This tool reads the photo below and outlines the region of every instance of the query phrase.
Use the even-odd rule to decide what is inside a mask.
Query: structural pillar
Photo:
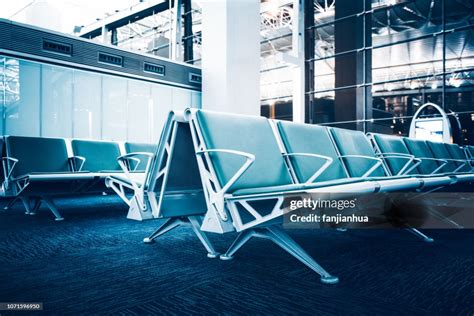
[[[251,115],[260,115],[260,0],[202,0],[202,74],[203,78],[202,93],[202,108],[217,111]]]
[[[335,122],[341,122],[354,121],[340,126],[345,128],[361,130],[365,130],[365,125],[364,120],[370,119],[371,112],[370,88],[365,88],[365,84],[371,82],[371,52],[362,48],[371,47],[371,17],[360,13],[366,10],[370,10],[371,4],[371,0],[363,0],[359,1],[347,0],[338,0],[335,9],[335,19],[345,18],[344,17],[357,15],[357,17],[349,18],[335,23],[335,84],[336,88],[335,95]],[[342,87],[351,87],[346,89]]]

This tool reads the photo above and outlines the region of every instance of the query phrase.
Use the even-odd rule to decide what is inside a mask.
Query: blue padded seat
[[[258,194],[267,194],[271,193],[293,191],[304,190],[308,190],[328,187],[341,185],[354,184],[367,181],[367,179],[357,178],[344,178],[342,179],[330,180],[322,182],[313,183],[307,184],[304,183],[287,185],[267,187],[256,188],[242,189],[233,192],[233,196],[240,196]],[[375,190],[375,183],[374,188]]]
[[[19,160],[14,166],[11,174],[9,178],[4,180],[5,196],[44,197],[83,192],[95,179],[94,174],[83,172],[73,172],[68,155],[65,139],[55,138],[27,137],[17,136],[7,136],[5,139],[5,148],[4,157]]]
[[[131,142],[127,142],[126,141],[125,146],[126,153],[144,152],[153,154],[155,153],[157,148],[157,144],[141,143]]]
[[[419,173],[428,175],[437,169],[441,165],[435,160],[430,160],[435,158],[430,149],[425,141],[409,138],[403,138],[403,140],[412,155],[416,157],[421,159],[421,163],[417,167]],[[422,159],[424,158],[431,158],[429,159]]]
[[[447,165],[443,166],[442,171],[445,172],[450,173],[455,171],[458,167],[458,166],[455,162],[451,160],[452,158],[447,148],[444,143],[438,142],[427,141],[426,143],[427,143],[433,154],[435,158],[448,160],[447,161]]]
[[[411,155],[416,156],[411,153],[406,145],[405,138],[397,136],[380,134],[371,134],[375,143],[375,144],[381,153],[400,153],[406,155]],[[408,164],[408,167],[405,167],[405,170],[413,169],[407,174],[422,179],[424,188],[440,187],[449,185],[453,183],[453,179],[447,176],[439,175],[431,175],[432,169],[424,175],[418,167],[412,168],[416,162],[412,162],[412,164]],[[402,170],[409,161],[408,159],[387,158],[383,159],[387,162],[387,166],[392,174],[396,174]],[[426,150],[430,150],[426,146]]]
[[[316,153],[333,159],[333,161],[326,170],[317,177],[316,182],[329,181],[338,179],[347,178],[347,175],[335,149],[329,134],[327,127],[307,124],[301,124],[284,121],[279,121],[277,124],[281,139],[288,153]],[[299,182],[302,183],[307,181],[326,161],[323,159],[301,156],[291,156],[290,160]]]
[[[360,156],[364,156],[370,158],[377,158],[374,150],[368,138],[363,132],[337,128],[330,128],[330,130],[337,148],[341,156],[351,155]],[[399,191],[417,189],[423,187],[423,181],[415,177],[405,176],[393,176],[389,177],[382,165],[374,170],[366,179],[368,181],[376,181],[380,187],[380,191]],[[343,161],[351,177],[361,177],[377,163],[373,159],[357,158],[346,158]]]
[[[0,136],[0,157],[2,157],[3,159],[5,150],[4,147],[4,137],[2,136]],[[3,182],[5,178],[2,167],[0,167],[0,183],[4,183]]]
[[[474,159],[474,146],[468,145],[470,146],[466,146],[466,148],[470,158],[473,159]]]
[[[121,155],[119,144],[115,142],[105,141],[79,140],[74,139],[71,143],[74,155],[82,157],[86,159],[81,169],[82,171],[99,172],[121,172],[121,168],[116,159]]]
[[[260,117],[241,116],[233,114],[210,112],[201,110],[195,113],[197,120],[201,128],[203,137],[208,149],[222,149],[235,150],[254,154],[256,159],[246,172],[230,187],[228,193],[243,189],[276,186],[292,185],[292,180],[281,154],[270,124],[266,118]],[[245,158],[235,155],[219,153],[210,153],[218,180],[222,186],[229,181],[245,162]]]
[[[382,154],[398,153],[405,155],[411,155],[408,149],[403,141],[402,137],[391,135],[377,134],[373,133],[375,134],[371,134],[379,149]],[[405,166],[409,160],[408,159],[392,158],[388,157],[384,158],[390,171],[392,175],[397,175]],[[411,170],[408,174],[416,174],[418,173],[416,169]],[[410,168],[409,167],[404,169],[406,170]]]
[[[288,192],[313,189],[364,182],[364,179],[350,179],[344,174],[339,174],[343,178],[309,184],[294,184],[281,152],[269,121],[265,118],[203,111],[196,111],[196,117],[199,123],[207,149],[227,149],[241,151],[255,155],[255,161],[236,183],[227,191],[234,196]],[[211,154],[213,165],[220,184],[224,185],[243,164],[244,158],[226,154]],[[354,192],[374,192],[377,188],[377,183],[367,183],[357,188],[353,187]]]
[[[461,162],[457,161],[454,162],[458,168],[461,168],[456,172],[472,172],[472,168],[469,162],[465,152],[459,145],[455,144],[445,144],[445,146],[453,159],[466,161],[466,163]]]
[[[123,145],[125,146],[125,150],[127,154],[136,153],[146,153],[155,154],[155,153],[157,149],[157,144],[141,143],[129,142],[127,142]],[[136,164],[132,166],[134,171],[139,171],[144,172],[146,168],[146,167],[149,157],[145,157],[144,155],[137,155],[139,156],[134,157],[140,159],[140,162],[137,166]]]
[[[350,155],[360,155],[370,157],[376,157],[372,146],[366,136],[362,132],[338,128],[329,128],[334,139],[339,152],[341,156]],[[375,161],[362,158],[348,158],[343,160],[351,177],[361,177],[376,163]],[[382,166],[380,166],[369,176],[374,177],[382,177],[386,176]]]
[[[378,167],[367,177],[361,177],[375,165],[377,161],[370,158],[375,158],[375,154],[369,141],[363,133],[355,131],[337,129],[334,143],[328,128],[315,125],[301,124],[289,122],[278,122],[278,129],[287,153],[304,153],[321,155],[332,158],[332,163],[314,182],[319,183],[324,182],[320,185],[337,185],[337,182],[346,184],[351,183],[371,181],[385,191],[393,191],[414,188],[418,188],[421,184],[420,180],[406,176],[387,177],[382,167]],[[297,156],[290,159],[292,167],[298,178],[298,182],[305,182],[321,167],[325,160],[312,157]],[[340,159],[339,153],[350,155],[359,155],[366,156],[370,159],[360,158],[350,158]],[[347,145],[348,139],[361,144],[361,146],[355,147],[351,144]],[[352,171],[349,178],[344,168],[344,162],[347,169]],[[324,181],[337,181],[333,184],[325,184]],[[334,144],[340,142],[341,146],[336,149]],[[359,169],[354,169],[354,162],[357,164]],[[345,137],[345,141],[340,140]]]
[[[12,175],[14,179],[28,174],[37,173],[71,173],[72,171],[70,166],[66,144],[64,139],[56,138],[26,137],[20,136],[7,136],[5,140],[5,145],[6,155],[19,160],[14,169]]]

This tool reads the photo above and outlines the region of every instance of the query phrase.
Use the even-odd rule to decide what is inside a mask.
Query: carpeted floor
[[[43,209],[35,216],[24,215],[19,203],[11,210],[0,212],[0,302],[44,302],[45,314],[65,315],[100,314],[127,315],[180,314],[249,314],[374,315],[474,315],[474,230],[441,230],[428,232],[435,239],[435,243],[428,244],[403,231],[362,230],[343,232],[332,230],[310,230],[290,231],[291,235],[317,260],[328,270],[341,278],[338,285],[322,285],[317,275],[267,240],[251,240],[230,262],[206,258],[206,253],[189,228],[180,228],[162,237],[154,244],[142,244],[142,239],[159,225],[158,221],[135,222],[125,219],[126,208],[116,197],[106,197],[59,201],[58,205],[67,220],[56,223],[49,212]],[[209,235],[217,248],[222,251],[228,247],[235,235]]]

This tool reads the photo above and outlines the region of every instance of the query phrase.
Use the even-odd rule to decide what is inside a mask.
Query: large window
[[[0,119],[1,134],[8,135],[77,138],[112,140],[119,141],[154,142],[158,141],[161,130],[169,111],[201,106],[201,92],[189,90],[137,80],[28,61],[4,56],[0,56],[0,112],[5,114]]]
[[[474,83],[471,75],[474,70],[474,14],[473,1],[424,0],[363,0],[359,1],[345,0],[315,0],[313,7],[306,8],[315,18],[306,30],[307,57],[306,62],[307,72],[310,76],[307,87],[308,103],[306,117],[309,122],[342,126],[364,130],[400,135],[406,135],[413,115],[423,103],[432,102],[442,106],[449,115],[457,117],[461,123],[463,133],[462,142],[474,144],[474,106],[473,99]]]

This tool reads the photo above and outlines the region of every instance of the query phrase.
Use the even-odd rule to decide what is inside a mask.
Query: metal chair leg
[[[246,243],[253,237],[264,238],[268,239],[272,241],[301,262],[317,273],[321,276],[321,282],[327,284],[336,284],[339,280],[337,277],[330,274],[323,268],[283,230],[279,227],[275,226],[270,226],[270,227],[251,229],[241,232],[229,248],[226,253],[219,257],[223,260],[228,260],[232,259],[234,254]]]
[[[282,229],[276,226],[271,226],[266,228],[269,233],[268,238],[278,245],[301,262],[317,273],[321,276],[321,282],[327,284],[335,284],[339,282],[339,278],[330,274],[319,264],[302,248]]]
[[[207,256],[210,258],[216,258],[220,255],[219,254],[214,248],[207,236],[200,228],[201,224],[198,218],[199,217],[191,216],[188,219],[194,232],[207,251],[208,252]]]
[[[27,197],[22,196],[24,197],[19,197],[25,209],[25,214],[28,215],[32,212],[31,203],[30,204],[30,199],[31,198]]]
[[[29,215],[36,215],[36,213],[39,209],[41,205],[42,202],[40,198],[36,198],[32,208],[31,207]]]
[[[417,229],[416,228],[412,228],[406,228],[409,232],[422,239],[423,241],[431,243],[434,242],[434,239],[429,237]]]
[[[148,237],[144,238],[143,242],[146,243],[153,243],[156,238],[175,228],[184,223],[182,219],[180,218],[171,218],[167,219],[165,223],[164,223]]]
[[[19,199],[19,197],[16,197],[14,198],[8,202],[8,204],[3,208],[5,211],[8,210],[13,207],[13,206]]]
[[[255,236],[255,232],[253,229],[249,229],[240,233],[228,249],[225,254],[220,255],[220,259],[223,260],[229,260],[233,259],[233,255],[246,243],[253,237]]]
[[[56,222],[57,221],[61,221],[65,219],[60,215],[59,211],[56,206],[52,199],[48,198],[43,198],[42,200],[51,211],[54,214]]]

